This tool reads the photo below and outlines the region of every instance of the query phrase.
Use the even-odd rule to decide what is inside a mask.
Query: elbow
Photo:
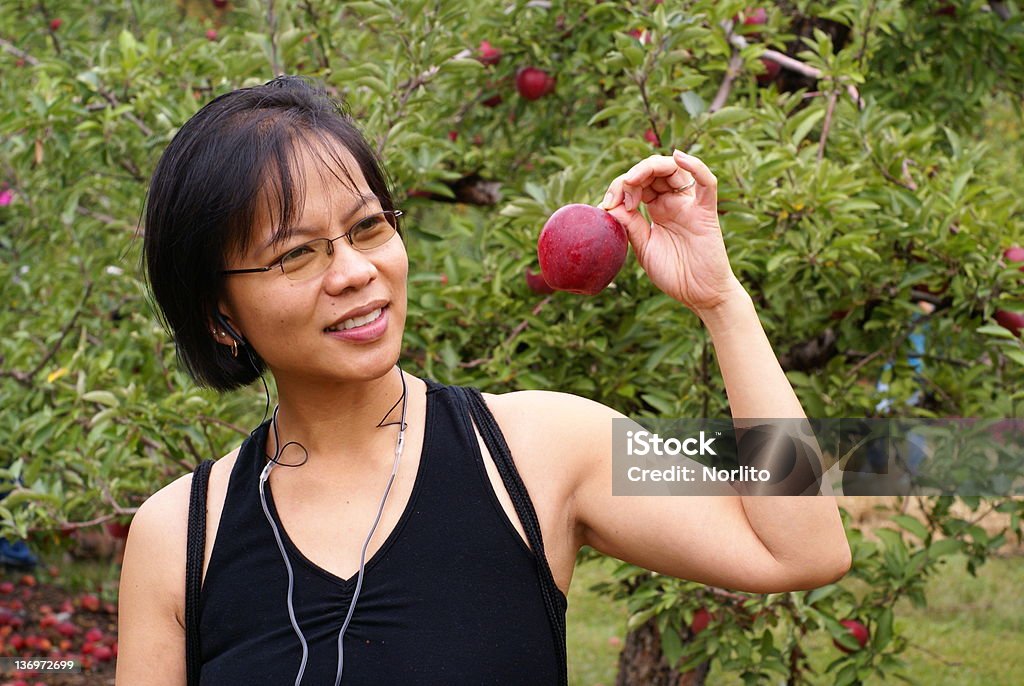
[[[839,550],[839,557],[834,570],[834,577],[827,583],[832,583],[840,580],[849,572],[852,567],[852,552],[848,540],[844,537],[838,546]]]
[[[780,585],[785,585],[786,589],[773,589],[773,593],[780,590],[789,591],[799,591],[810,590],[838,582],[848,573],[852,565],[852,554],[846,538],[827,550],[828,554],[820,554],[811,559],[795,564],[789,568],[788,580]]]
[[[808,570],[813,572],[801,580],[801,586],[799,590],[808,590],[828,585],[839,581],[849,572],[852,566],[852,554],[848,541],[844,538],[836,544],[828,556],[823,556],[816,560],[812,568]]]

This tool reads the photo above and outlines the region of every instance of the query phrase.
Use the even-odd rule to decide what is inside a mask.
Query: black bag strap
[[[544,550],[539,521],[527,491],[521,479],[501,430],[478,389],[462,387],[452,387],[459,398],[468,405],[472,417],[496,466],[525,531],[530,548],[534,553],[541,582],[542,593],[554,636],[561,666],[560,685],[567,686],[566,626],[564,614],[558,601],[560,591],[554,581]]]
[[[206,541],[206,509],[208,478],[215,460],[205,460],[195,468],[192,479],[188,517],[185,581],[185,634],[187,686],[199,686],[201,665],[199,627],[199,605],[202,582],[202,574]]]

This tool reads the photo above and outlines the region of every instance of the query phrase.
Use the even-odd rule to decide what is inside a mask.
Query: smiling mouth
[[[325,328],[324,331],[328,332],[354,329],[372,323],[381,317],[386,306],[374,310],[364,315],[351,318],[333,326]]]

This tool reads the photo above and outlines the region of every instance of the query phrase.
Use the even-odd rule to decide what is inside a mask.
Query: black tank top
[[[454,389],[428,381],[425,433],[420,464],[407,507],[382,547],[366,563],[362,589],[344,641],[343,685],[436,684],[558,684],[564,677],[564,637],[557,637],[545,607],[537,561],[507,517],[491,486],[465,405]],[[289,620],[287,606],[287,571],[259,500],[258,481],[263,465],[269,419],[244,442],[231,473],[225,502],[198,608],[202,685],[293,684],[301,661],[301,646]],[[352,599],[356,578],[342,580],[306,559],[288,537],[278,517],[268,483],[266,490],[268,506],[280,531],[294,571],[294,612],[310,649],[302,684],[317,686],[334,684],[338,658],[337,638]],[[563,626],[567,599],[559,590],[555,598]]]

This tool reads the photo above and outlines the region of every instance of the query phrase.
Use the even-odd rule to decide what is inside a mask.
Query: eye
[[[307,259],[317,252],[315,248],[312,244],[307,243],[296,247],[288,251],[280,258],[280,262],[286,265],[290,262],[295,262],[302,261]]]
[[[384,215],[378,214],[364,219],[357,223],[353,230],[353,233],[371,232],[385,227],[388,223],[385,219]]]
[[[384,214],[377,214],[360,220],[352,229],[351,236],[354,244],[363,244],[371,247],[379,238],[387,236],[393,231],[393,228]]]

